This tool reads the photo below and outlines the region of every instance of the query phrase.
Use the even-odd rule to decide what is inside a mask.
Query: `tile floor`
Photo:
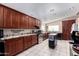
[[[57,41],[57,45],[55,49],[50,49],[48,45],[48,40],[46,40],[41,43],[34,46],[23,52],[17,55],[18,56],[69,56],[70,55],[69,52],[69,45],[68,41],[63,40],[59,40]]]

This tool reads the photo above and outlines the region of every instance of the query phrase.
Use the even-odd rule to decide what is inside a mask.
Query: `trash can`
[[[56,35],[52,35],[54,34],[50,35],[49,36],[48,40],[49,44],[49,48],[53,48],[54,49],[55,48],[57,44]]]

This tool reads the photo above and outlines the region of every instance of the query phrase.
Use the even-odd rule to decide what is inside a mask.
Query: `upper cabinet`
[[[3,8],[0,4],[0,28],[3,28]]]
[[[19,16],[20,18],[19,13],[16,12],[12,10],[11,15],[12,19],[11,24],[12,22],[12,28],[19,28],[20,23],[19,22],[19,18],[20,20]]]
[[[32,25],[32,18],[29,16],[28,26],[30,26],[27,28],[32,29],[33,28]]]
[[[35,26],[40,26],[40,24],[39,20],[36,19],[36,18],[29,16],[17,11],[2,5],[0,5],[0,28],[6,28],[10,29],[8,28],[21,29],[35,29],[34,25]]]
[[[41,23],[41,21],[37,19],[36,20],[36,27],[37,25],[40,29]]]
[[[4,25],[3,24],[4,28],[11,28],[12,26],[12,14],[13,14],[11,9],[4,7],[3,11],[4,13],[3,17]]]
[[[33,29],[35,29],[36,24],[36,20],[37,19],[33,18],[33,22],[32,26],[33,24]]]
[[[29,25],[28,27],[29,22],[28,24],[29,20],[29,19],[27,15],[21,14],[20,17],[21,17],[20,20],[20,28],[28,29]]]

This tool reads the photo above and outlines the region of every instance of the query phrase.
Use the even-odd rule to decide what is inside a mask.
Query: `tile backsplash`
[[[37,30],[35,29],[3,29],[4,31],[4,37],[13,36],[21,35],[28,34],[32,34],[32,30]]]

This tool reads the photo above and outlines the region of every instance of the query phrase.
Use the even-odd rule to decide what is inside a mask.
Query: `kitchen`
[[[72,24],[76,22],[76,21],[79,22],[79,9],[77,9],[79,5],[79,4],[73,4],[75,3],[70,4],[64,3],[56,4],[58,3],[53,4],[55,3],[40,3],[42,4],[36,3],[37,4],[33,3],[1,3],[0,6],[0,56],[17,56],[24,55],[24,56],[29,53],[29,55],[31,55],[32,53],[32,56],[35,55],[34,56],[38,55],[39,57],[39,55],[54,56],[54,53],[57,57],[57,55],[64,56],[70,56],[70,50],[71,52],[70,47],[71,49],[69,42],[71,39],[71,32],[70,34],[71,30]],[[56,40],[54,44],[53,45],[56,46],[55,49],[51,49],[52,45],[51,40],[50,42],[49,39],[51,39],[51,38]],[[65,8],[64,9],[65,4],[66,5],[70,6]],[[42,52],[38,54],[39,51],[44,51],[42,54]],[[43,48],[48,49],[46,50],[42,50]],[[64,8],[62,11],[61,7],[63,7]],[[30,52],[28,52],[28,50],[32,50]],[[45,51],[48,54],[44,54]],[[39,46],[42,47],[40,50]],[[38,49],[37,53],[35,50],[37,50]],[[53,38],[51,37],[49,36],[53,36]],[[32,52],[33,51],[34,53],[33,55]],[[62,49],[59,48],[63,47],[62,48]],[[57,51],[53,51],[56,50],[57,49]],[[51,53],[52,50],[53,52]],[[58,15],[57,13],[58,11]],[[64,43],[64,47],[63,45]],[[61,54],[60,52],[61,50]],[[58,8],[60,9],[57,9]],[[53,20],[54,19],[56,20]],[[79,27],[79,24],[78,25]]]

